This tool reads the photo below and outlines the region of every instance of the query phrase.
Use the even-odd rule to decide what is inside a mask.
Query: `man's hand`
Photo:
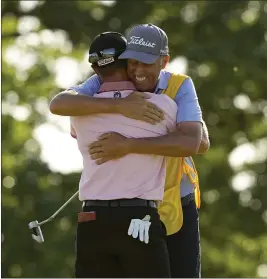
[[[122,157],[129,153],[129,138],[125,137],[118,133],[113,132],[109,132],[104,134],[100,136],[98,140],[89,145],[89,153],[92,159],[96,161],[96,164],[100,165],[108,161],[121,158]]]
[[[158,123],[164,119],[164,114],[162,110],[157,106],[154,104],[146,100],[151,98],[152,97],[147,94],[142,92],[133,92],[127,97],[119,100],[117,108],[118,112],[126,117],[138,120],[144,121],[146,122],[154,125]]]

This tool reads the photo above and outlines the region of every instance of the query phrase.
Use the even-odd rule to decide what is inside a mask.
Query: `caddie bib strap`
[[[194,167],[193,169],[183,158],[179,157],[167,157],[166,166],[166,177],[164,193],[163,201],[159,206],[159,212],[161,220],[164,224],[167,231],[167,235],[173,234],[179,231],[182,226],[183,222],[183,215],[180,192],[180,186],[182,178],[184,173],[190,178],[191,183],[195,185],[195,198],[197,206],[200,205],[200,194],[198,180],[198,175],[195,168],[193,161],[194,160],[190,157]],[[169,80],[167,89],[163,90],[161,94],[165,94],[174,100],[180,87],[184,81],[188,76],[181,74],[172,74]]]

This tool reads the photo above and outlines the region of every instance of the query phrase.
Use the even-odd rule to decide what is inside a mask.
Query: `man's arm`
[[[99,90],[101,84],[100,80],[97,75],[94,75],[81,84],[72,87],[67,90],[60,93],[55,96],[51,101],[49,106],[51,113],[64,116],[82,116],[95,113],[104,112],[111,110],[114,106],[112,107],[106,102],[110,100],[105,100],[101,103],[92,96]]]
[[[126,117],[147,122],[154,125],[163,120],[164,118],[164,114],[162,110],[154,104],[146,100],[152,97],[142,92],[134,92],[125,98],[97,98],[78,94],[74,92],[62,92],[55,97],[52,101],[50,105],[50,111],[55,114],[66,116],[82,116],[94,114],[105,113],[116,113],[121,114]]]
[[[204,121],[202,121],[202,135],[201,140],[197,154],[203,154],[207,152],[210,146],[210,143],[208,134],[208,130],[206,125]],[[185,134],[183,135],[194,135],[194,130],[192,131],[189,130],[189,126],[188,126]],[[180,133],[184,132],[180,129],[178,129],[177,134],[179,130]],[[177,136],[179,136],[178,134]]]
[[[152,155],[152,154],[165,156],[172,157],[186,157],[194,155],[198,152],[201,140],[202,134],[202,126],[200,122],[188,122],[177,124],[177,131],[168,134],[164,136],[147,138],[141,138],[129,139],[128,143],[129,153],[143,154],[147,154]]]
[[[163,111],[154,104],[147,101],[152,97],[142,92],[134,92],[127,97],[119,99],[107,98],[96,98],[92,96],[99,90],[100,85],[100,81],[96,75],[94,75],[83,83],[59,94],[54,97],[50,103],[50,111],[54,114],[65,116],[83,116],[102,113],[118,113],[130,118],[147,122],[153,124],[160,122],[164,117]]]
[[[197,153],[201,139],[202,133],[202,124],[199,122],[189,122],[187,123],[182,123],[177,127],[177,131],[168,134],[164,136],[144,138],[128,138],[119,134],[114,132],[106,133],[100,136],[99,140],[96,141],[89,145],[89,153],[92,159],[96,161],[96,164],[100,165],[108,161],[120,158],[130,153],[152,155],[158,155],[172,157],[186,157],[191,156]]]
[[[103,113],[118,113],[118,100],[109,98],[95,98],[91,96],[82,95],[77,92],[72,90],[67,90],[69,91],[64,91],[55,96],[51,101],[49,106],[51,113],[58,115],[65,116],[83,116],[92,114]]]
[[[127,138],[117,133],[108,133],[104,134],[96,141],[89,146],[89,153],[92,159],[96,160],[97,164],[101,164],[111,160],[120,158],[130,153],[157,155],[173,157],[187,157],[197,154],[200,146],[202,135],[202,115],[195,90],[192,80],[189,77],[182,85],[179,90],[175,99],[178,106],[177,120],[177,127],[176,131],[160,137],[139,138]]]
[[[188,123],[180,123],[180,125],[177,125],[177,131],[164,136],[152,138],[144,138],[130,139],[129,144],[129,153],[148,154],[154,154],[167,156],[172,157],[186,157],[191,156],[197,154],[202,154],[208,151],[210,145],[207,128],[203,121],[203,129],[201,123],[191,122],[193,123],[186,122]]]
[[[129,147],[132,153],[161,155],[173,157],[185,157],[197,154],[201,143],[202,135],[202,114],[193,82],[191,78],[187,78],[180,87],[174,99],[178,107],[176,122],[177,122],[177,130],[174,132],[162,137],[139,139],[131,139],[130,147]]]

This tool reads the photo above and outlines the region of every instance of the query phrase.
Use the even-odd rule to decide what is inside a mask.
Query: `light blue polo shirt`
[[[202,114],[201,109],[199,105],[197,96],[193,82],[191,78],[187,78],[182,84],[177,92],[176,96],[174,100],[178,106],[177,119],[177,123],[182,122],[191,121],[202,122]],[[97,75],[94,75],[88,79],[84,82],[76,86],[69,88],[74,90],[81,94],[92,96],[100,89],[101,82]],[[166,89],[168,85],[168,81],[171,75],[172,74],[166,71],[161,71],[158,82],[156,88],[154,92],[156,94],[161,94],[162,90]],[[190,181],[187,175],[183,175],[181,182],[181,198],[189,194],[194,192],[194,185]],[[186,161],[193,167],[190,157],[186,157]]]

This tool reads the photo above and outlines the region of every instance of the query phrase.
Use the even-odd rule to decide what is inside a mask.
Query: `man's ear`
[[[164,56],[163,55],[162,68],[163,70],[167,65],[170,59],[170,56],[168,55]]]

